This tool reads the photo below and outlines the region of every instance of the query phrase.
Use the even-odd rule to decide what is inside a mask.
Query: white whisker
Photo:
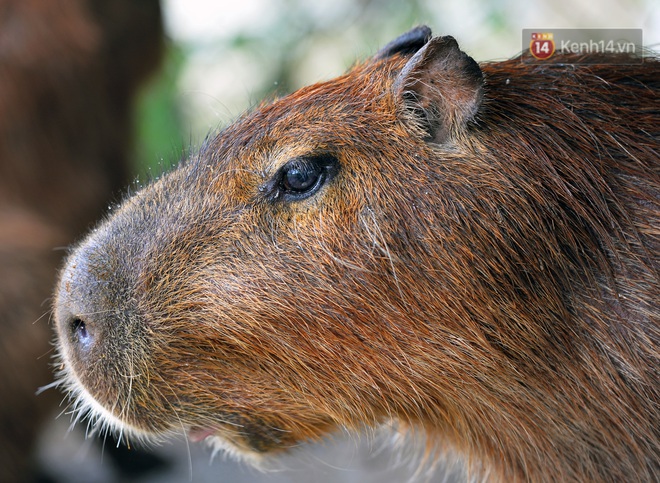
[[[368,214],[368,218],[360,215],[360,219],[367,233],[371,238],[373,242],[373,246],[377,248],[385,255],[389,262],[393,279],[399,293],[401,300],[405,302],[405,298],[399,281],[394,258],[390,251],[389,247],[383,233],[380,228],[378,221],[374,212],[371,208],[367,207],[364,211]]]

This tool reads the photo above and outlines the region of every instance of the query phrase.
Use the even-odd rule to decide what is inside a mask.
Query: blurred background
[[[308,84],[333,78],[415,25],[428,24],[436,35],[454,35],[462,49],[478,61],[502,60],[520,54],[522,28],[643,28],[644,45],[660,49],[660,4],[655,0],[558,0],[543,3],[525,0],[415,0],[411,1],[339,0],[316,2],[293,0],[161,0],[138,0],[74,1],[0,0],[0,114],[7,122],[0,122],[0,267],[5,281],[0,287],[0,481],[63,482],[309,482],[346,482],[461,481],[460,468],[449,468],[432,476],[416,473],[416,463],[390,444],[391,436],[386,431],[359,437],[340,434],[331,441],[306,447],[279,461],[279,470],[263,474],[213,453],[202,445],[177,441],[146,451],[117,449],[114,442],[85,439],[84,425],[70,430],[70,415],[63,413],[62,396],[53,388],[36,397],[39,407],[32,407],[35,390],[53,380],[49,369],[44,373],[53,350],[47,344],[52,335],[48,312],[49,298],[65,248],[81,236],[124,191],[131,182],[148,180],[188,156],[203,140],[264,99],[284,94]],[[34,57],[34,69],[26,69],[30,59],[17,46],[22,35],[34,41],[29,48],[44,49],[47,54]],[[62,105],[79,105],[60,122],[43,114],[67,110],[52,99],[60,95]],[[25,80],[46,78],[56,70],[47,89]],[[33,152],[17,141],[26,137],[42,148]],[[73,31],[72,39],[58,43],[40,31],[63,38]],[[94,209],[79,213],[78,208],[91,206],[85,195],[94,200]],[[63,154],[57,165],[56,148],[61,140]],[[85,164],[69,163],[77,154]],[[102,167],[94,167],[94,161],[107,158]],[[59,186],[52,199],[47,196],[53,186]],[[84,81],[78,86],[70,81],[77,76]],[[44,99],[33,107],[30,99]],[[20,462],[21,469],[12,469],[12,463]],[[25,70],[25,79],[15,73]]]

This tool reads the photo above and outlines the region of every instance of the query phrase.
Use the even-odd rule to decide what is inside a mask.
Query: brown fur
[[[158,2],[95,2],[79,0],[0,0],[0,274],[0,450],[0,482],[32,481],[34,466],[32,449],[40,427],[56,410],[62,396],[52,390],[36,398],[37,389],[53,380],[49,360],[51,334],[48,327],[48,302],[64,252],[56,249],[72,242],[106,209],[108,201],[128,182],[130,141],[130,106],[138,86],[157,65],[161,48],[161,26]]]
[[[80,408],[91,408],[105,425],[151,439],[186,430],[193,438],[213,433],[222,444],[254,458],[324,436],[341,426],[357,429],[393,420],[426,431],[430,442],[462,452],[474,474],[500,481],[654,481],[660,476],[658,275],[660,246],[658,137],[660,111],[658,61],[652,57],[637,65],[607,65],[613,58],[560,58],[566,65],[525,65],[518,59],[478,66],[448,38],[429,39],[430,31],[416,29],[338,79],[308,87],[248,114],[219,134],[185,164],[127,200],[73,252],[60,280],[56,314],[65,381]],[[316,193],[300,196],[282,173],[300,158],[322,168],[323,181]]]

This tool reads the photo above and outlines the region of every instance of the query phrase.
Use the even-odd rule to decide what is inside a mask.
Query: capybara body
[[[86,0],[2,0],[0,4],[0,431],[0,482],[34,481],[36,471],[32,453],[41,426],[58,413],[62,395],[52,390],[35,397],[38,388],[52,381],[49,357],[53,350],[48,322],[52,287],[65,254],[61,248],[78,238],[106,210],[108,204],[129,181],[133,101],[140,86],[159,64],[162,47],[162,27],[159,4],[156,0],[137,2],[117,0],[102,2]]]
[[[610,65],[614,57],[562,57],[557,64],[525,64],[519,59],[478,65],[449,37],[431,38],[428,28],[419,27],[390,43],[375,56],[337,79],[314,85],[250,112],[210,140],[187,162],[129,198],[74,249],[61,276],[55,309],[63,371],[60,376],[80,410],[91,409],[101,424],[148,440],[183,431],[193,440],[205,438],[253,459],[319,438],[341,427],[356,429],[392,421],[425,434],[431,447],[463,453],[471,476],[499,481],[654,481],[660,476],[659,316],[660,207],[658,61],[651,57],[628,65]]]

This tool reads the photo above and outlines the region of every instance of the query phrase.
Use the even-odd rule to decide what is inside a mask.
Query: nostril
[[[69,324],[70,330],[71,335],[74,341],[75,341],[84,348],[88,348],[92,344],[94,338],[91,329],[87,323],[82,319],[78,317],[72,317]]]

